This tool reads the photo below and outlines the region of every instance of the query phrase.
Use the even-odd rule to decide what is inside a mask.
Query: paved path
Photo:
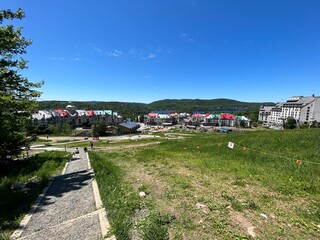
[[[62,175],[54,178],[49,187],[40,200],[37,206],[33,206],[33,214],[26,215],[21,224],[21,228],[16,230],[12,236],[13,238],[38,240],[39,239],[63,239],[74,240],[84,239],[88,240],[95,239],[102,239],[107,233],[109,225],[105,217],[105,212],[102,206],[96,183],[93,179],[93,172],[87,159],[87,154],[80,150],[80,154],[75,154],[72,160],[68,162]]]

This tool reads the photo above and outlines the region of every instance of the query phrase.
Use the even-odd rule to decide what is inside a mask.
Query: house
[[[80,117],[86,116],[86,111],[84,110],[76,110],[76,114],[79,118]]]
[[[132,133],[136,133],[138,128],[141,126],[137,123],[135,122],[123,122],[118,125],[118,129],[119,133],[123,134]]]
[[[173,119],[175,119],[168,114],[159,114],[158,117],[160,121],[163,126],[171,126],[173,122]]]
[[[54,117],[58,115],[54,112],[47,110],[38,110],[33,113],[31,117],[33,123],[34,121],[35,125],[38,125],[46,126],[50,123],[53,122]]]
[[[194,113],[193,115],[192,113],[192,118],[195,119],[203,119],[205,116],[205,114],[198,113]]]
[[[221,117],[220,114],[210,114],[206,116],[205,119],[205,125],[215,126],[219,126],[220,125],[220,121]]]
[[[59,115],[57,116],[64,117],[68,117],[69,115],[68,111],[64,110],[59,108],[60,109],[55,109],[54,112],[55,112]]]
[[[158,118],[158,113],[154,113],[152,112],[148,114],[146,118],[146,124],[155,125],[159,123],[160,122]]]
[[[114,126],[109,126],[111,125],[107,126],[106,130],[106,134],[109,135],[117,135],[118,133],[118,127]]]
[[[96,116],[95,111],[91,110],[85,110],[86,116],[91,117]]]
[[[251,122],[249,118],[248,120],[248,118],[244,116],[239,116],[239,115],[235,117],[235,121],[236,121],[235,125],[238,127],[241,127],[241,122],[244,122],[244,125],[242,126],[249,127],[250,127],[250,122]]]
[[[71,104],[73,103],[70,102],[69,103],[66,107],[66,110],[70,116],[76,116],[77,114],[77,112],[75,106]]]
[[[220,116],[220,120],[221,126],[234,126],[235,115],[228,113],[221,113]]]
[[[178,122],[177,120],[178,114],[178,113],[167,111],[155,111],[157,112],[152,112],[148,114],[145,120],[145,123],[151,125],[162,125],[169,126]]]

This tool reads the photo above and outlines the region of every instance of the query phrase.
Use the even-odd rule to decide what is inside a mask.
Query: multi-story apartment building
[[[259,121],[271,124],[282,125],[285,120],[289,117],[293,117],[299,124],[309,124],[315,121],[320,122],[320,97],[314,96],[308,96],[306,97],[302,96],[298,96],[289,98],[286,102],[278,103],[274,106],[261,106],[259,113]]]
[[[258,120],[262,122],[266,122],[268,121],[268,117],[271,115],[271,111],[274,106],[261,106],[260,108]]]

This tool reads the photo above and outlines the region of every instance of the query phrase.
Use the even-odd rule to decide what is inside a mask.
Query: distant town
[[[70,125],[73,128],[90,128],[95,124],[102,122],[106,124],[106,132],[110,134],[128,133],[136,131],[139,127],[139,123],[143,123],[147,125],[162,127],[167,127],[176,125],[180,125],[187,128],[210,127],[243,127],[241,128],[251,127],[252,121],[258,121],[265,127],[282,127],[287,119],[290,117],[294,119],[298,125],[302,124],[311,125],[320,122],[320,97],[312,96],[297,96],[289,98],[286,102],[282,102],[272,106],[260,106],[258,119],[250,119],[245,116],[232,113],[202,112],[184,113],[168,110],[153,111],[148,114],[143,116],[139,116],[135,119],[125,119],[117,112],[110,110],[79,110],[70,102],[64,109],[44,110],[35,110],[31,117],[33,125],[46,129],[49,125],[62,123]]]

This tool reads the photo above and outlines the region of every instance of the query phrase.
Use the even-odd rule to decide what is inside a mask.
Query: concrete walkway
[[[106,219],[105,210],[102,206],[99,193],[96,182],[93,178],[93,174],[87,154],[81,149],[79,154],[75,154],[72,160],[68,162],[62,174],[54,179],[49,186],[38,199],[32,208],[29,214],[27,214],[20,224],[20,228],[15,231],[12,236],[13,239],[30,239],[34,240],[39,239],[76,239],[74,240],[84,239],[88,240],[93,239],[101,239],[105,238],[109,228],[109,224]]]

